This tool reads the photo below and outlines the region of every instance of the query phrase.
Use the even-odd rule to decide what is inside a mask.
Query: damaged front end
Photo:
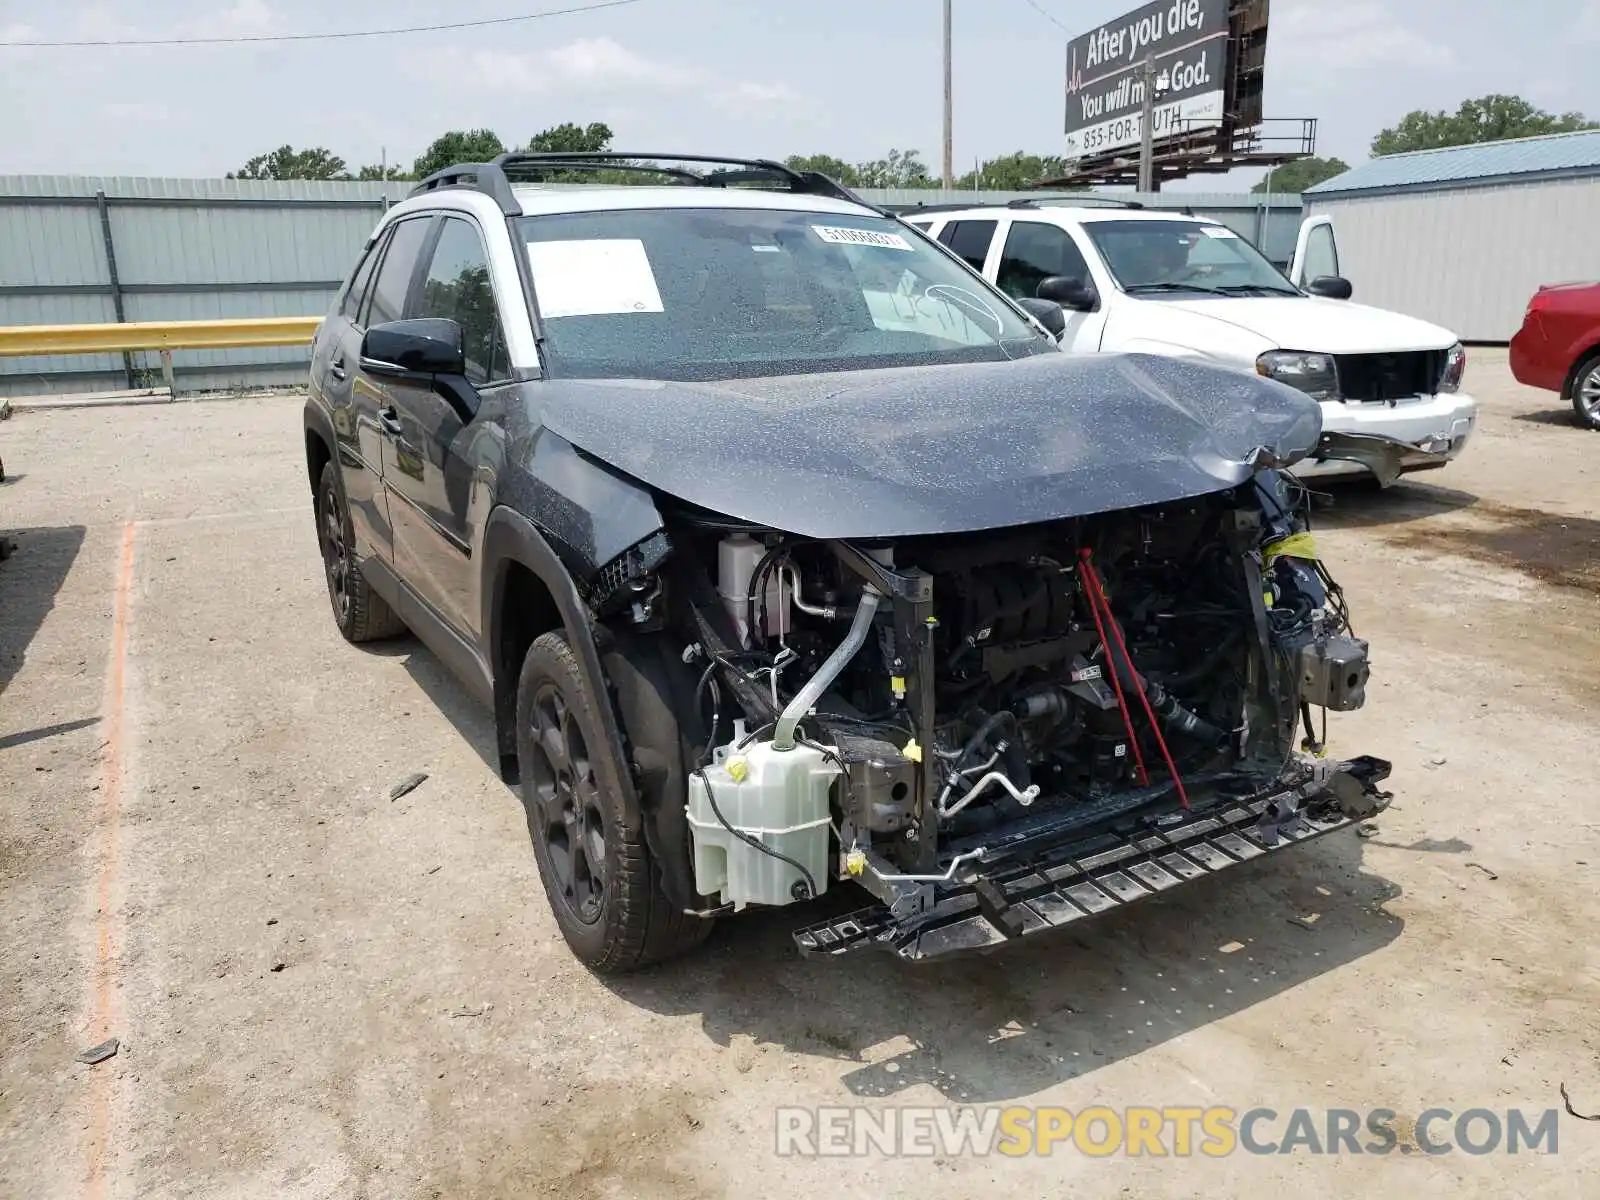
[[[1313,710],[1349,711],[1364,704],[1368,646],[1354,636],[1342,593],[1317,558],[1299,485],[1262,463],[1247,483],[1174,502],[1005,530],[873,540],[801,539],[682,506],[668,518],[675,553],[663,581],[701,682],[695,706],[711,710],[705,752],[688,779],[685,810],[695,886],[708,913],[809,900],[840,881],[860,885],[874,902],[858,912],[796,931],[803,952],[829,955],[875,946],[916,961],[1047,931],[1337,830],[1383,810],[1389,765],[1376,759],[1328,760]]]

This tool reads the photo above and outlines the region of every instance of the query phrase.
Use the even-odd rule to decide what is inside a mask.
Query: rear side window
[[[456,321],[462,327],[468,379],[479,386],[508,379],[510,375],[484,244],[476,226],[461,218],[447,217],[443,223],[414,316],[444,318]]]
[[[1090,275],[1086,260],[1070,234],[1059,226],[1038,222],[1014,222],[1007,237],[997,279],[1000,288],[1016,299],[1034,297],[1039,283],[1047,277],[1062,276],[1088,282]]]
[[[992,221],[956,221],[946,226],[939,236],[939,240],[971,265],[975,270],[982,271],[989,249],[997,228],[997,222]]]
[[[386,240],[386,232],[375,240],[358,267],[341,303],[341,314],[355,324],[359,324],[374,271],[380,259]]]
[[[402,220],[395,227],[372,290],[372,299],[367,323],[374,326],[401,319],[410,285],[431,221],[429,217]]]

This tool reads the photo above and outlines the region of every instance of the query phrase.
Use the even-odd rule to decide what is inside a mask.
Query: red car
[[[1544,286],[1531,298],[1522,327],[1510,344],[1510,363],[1513,374],[1523,384],[1557,392],[1571,400],[1580,421],[1590,429],[1600,430],[1600,283],[1573,283]]]

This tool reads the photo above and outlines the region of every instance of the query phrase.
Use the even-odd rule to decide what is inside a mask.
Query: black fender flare
[[[603,667],[594,627],[570,574],[541,532],[525,517],[504,505],[494,508],[486,522],[481,555],[483,576],[481,628],[484,632],[483,649],[492,668],[497,736],[501,753],[515,754],[514,718],[519,664],[508,672],[501,662],[502,613],[508,567],[515,562],[532,572],[546,588],[555,605],[564,632],[597,705],[604,736],[603,754],[596,755],[601,784],[615,789],[635,823],[642,823],[641,807],[616,708]]]
[[[686,811],[689,780],[710,730],[702,712],[695,711],[696,671],[675,654],[663,636],[620,630],[608,637],[601,650],[607,664],[612,702],[624,722],[635,767],[646,838],[665,896],[679,908],[699,910],[707,906],[695,887],[692,838]]]

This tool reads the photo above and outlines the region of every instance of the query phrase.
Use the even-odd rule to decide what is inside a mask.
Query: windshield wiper
[[[1203,285],[1171,282],[1161,282],[1131,285],[1124,288],[1125,293],[1132,294],[1155,292],[1191,292],[1204,294],[1223,295],[1228,293],[1222,289]]]
[[[1267,295],[1298,296],[1303,294],[1293,289],[1257,284],[1235,284],[1233,285],[1220,285],[1214,289],[1219,292],[1231,294],[1236,293],[1258,293]]]

